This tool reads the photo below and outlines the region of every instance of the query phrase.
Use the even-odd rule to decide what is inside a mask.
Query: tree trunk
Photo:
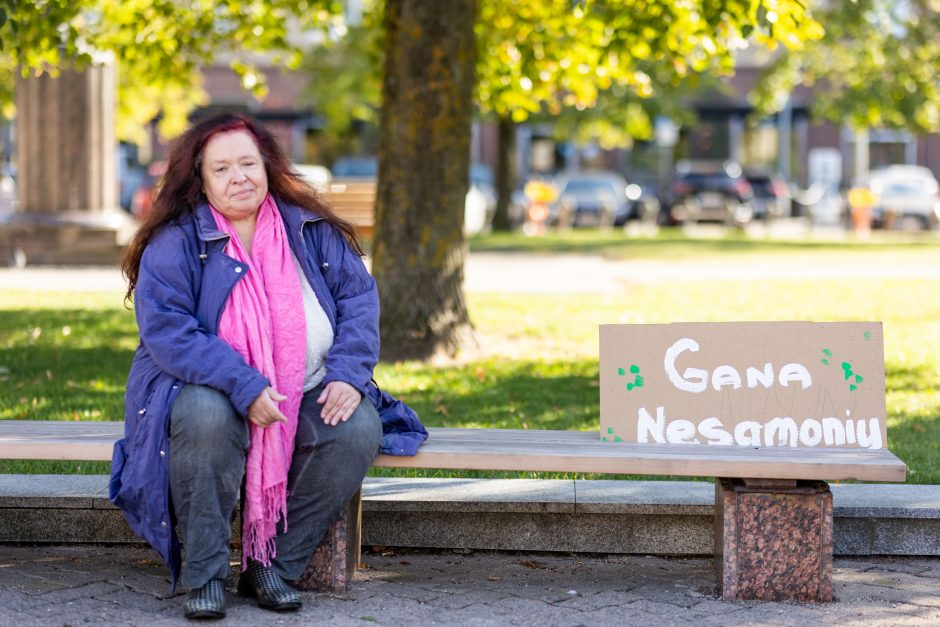
[[[497,160],[496,183],[497,202],[493,225],[494,230],[501,231],[507,231],[513,226],[509,212],[512,199],[512,194],[517,184],[518,174],[518,167],[516,147],[516,124],[509,117],[501,116],[498,122],[498,155]]]
[[[373,273],[377,279],[381,308],[382,360],[425,359],[443,354],[452,356],[473,337],[463,293],[465,242],[463,232],[464,207],[468,184],[475,58],[474,26],[477,0],[448,0],[444,2],[421,0],[387,0],[385,21],[386,40],[379,150],[379,177],[376,204],[376,230],[373,248]]]

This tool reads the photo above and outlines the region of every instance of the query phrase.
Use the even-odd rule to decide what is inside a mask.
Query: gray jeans
[[[170,431],[170,492],[184,553],[181,585],[197,589],[213,578],[225,578],[230,574],[229,551],[232,523],[240,494],[250,439],[247,419],[237,413],[225,394],[206,386],[186,385],[180,392],[171,412]],[[287,531],[281,523],[276,540],[275,571],[286,579],[299,579],[328,527],[358,489],[376,454],[382,433],[379,416],[368,399],[364,399],[348,421],[332,426],[326,425],[320,417],[321,405],[315,402],[321,391],[319,386],[304,395],[300,410],[294,452],[288,478]]]

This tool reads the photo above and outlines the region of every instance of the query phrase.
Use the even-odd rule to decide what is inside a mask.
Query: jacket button
[[[159,453],[159,454],[161,457],[165,457],[165,451],[161,450]]]
[[[167,525],[165,521],[161,521],[161,527],[166,527]]]
[[[235,270],[236,273],[240,273],[244,270],[240,267],[236,267]]]
[[[139,415],[144,415],[146,412],[146,408],[139,410]]]

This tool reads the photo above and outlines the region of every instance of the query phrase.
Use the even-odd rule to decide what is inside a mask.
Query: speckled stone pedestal
[[[361,517],[361,489],[349,502],[347,507],[327,530],[321,543],[315,550],[306,569],[299,579],[292,583],[298,590],[343,593],[350,582],[360,559]]]
[[[716,479],[715,552],[719,586],[724,599],[767,600],[795,600],[809,602],[827,602],[832,600],[832,495],[827,484],[819,481],[797,481]]]

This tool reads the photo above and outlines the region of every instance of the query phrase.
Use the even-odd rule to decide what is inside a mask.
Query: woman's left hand
[[[323,405],[321,416],[325,423],[334,426],[341,421],[346,421],[357,408],[362,398],[361,393],[348,383],[341,381],[332,381],[326,385],[317,402]]]

